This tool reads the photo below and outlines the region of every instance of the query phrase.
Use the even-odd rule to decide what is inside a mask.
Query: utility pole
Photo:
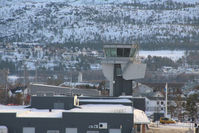
[[[7,103],[8,95],[8,79],[9,69],[4,69],[3,72],[5,77],[3,78],[5,78],[4,81],[4,88],[5,86],[4,90],[5,88],[5,93],[6,101]]]
[[[4,76],[5,80],[4,78],[5,81],[4,84],[5,82],[4,86],[7,92],[8,88],[8,79],[9,69],[5,69],[3,70],[4,74],[5,78]]]
[[[168,84],[166,82],[165,91],[165,117],[167,117],[167,100],[168,102],[167,97],[167,95],[168,91],[167,93],[168,89]]]
[[[38,61],[36,61],[36,65],[35,76],[35,81],[37,84],[38,78]]]
[[[27,68],[25,63],[24,65],[24,86],[26,86],[27,80]]]

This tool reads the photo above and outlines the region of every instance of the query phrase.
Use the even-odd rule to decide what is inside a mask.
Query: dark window
[[[140,132],[141,126],[139,123],[137,126],[137,131]]]
[[[99,131],[88,131],[85,133],[99,133]]]
[[[124,57],[129,57],[130,53],[130,48],[124,48]]]
[[[117,76],[121,76],[122,74],[121,65],[120,64],[116,64],[115,67],[116,71],[115,69],[116,75]]]
[[[167,118],[162,118],[162,120],[170,120]]]
[[[117,57],[123,57],[123,51],[124,53],[123,49],[124,48],[117,48]]]
[[[47,130],[47,133],[59,133],[59,130]]]
[[[163,105],[163,101],[161,101],[161,105]]]

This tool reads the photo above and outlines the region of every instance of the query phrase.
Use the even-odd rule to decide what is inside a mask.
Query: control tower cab
[[[112,96],[128,95],[132,95],[132,80],[143,78],[145,77],[146,64],[142,64],[138,61],[136,56],[138,51],[138,45],[104,45],[104,54],[105,56],[103,60],[102,61],[102,67],[104,76],[110,81],[110,88],[109,95]]]

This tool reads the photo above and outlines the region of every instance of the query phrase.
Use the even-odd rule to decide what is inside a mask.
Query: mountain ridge
[[[152,1],[142,0],[126,0],[122,1],[108,0],[103,0],[95,4],[96,0],[88,0],[83,2],[83,0],[67,0],[69,1],[61,0],[36,0],[32,4],[33,0],[25,1],[27,0],[20,0],[16,2],[16,0],[12,0],[8,1],[4,1],[4,6],[0,8],[0,42],[36,42],[48,44],[65,43],[121,43],[129,43],[136,42],[147,45],[151,44],[158,45],[165,44],[190,45],[188,44],[198,45],[199,37],[199,2],[196,0],[186,1],[188,0],[156,0]],[[2,5],[2,1],[0,1],[0,5]],[[85,4],[89,2],[91,4]]]

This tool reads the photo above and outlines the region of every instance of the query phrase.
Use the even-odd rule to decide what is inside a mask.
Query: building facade
[[[31,102],[32,104],[30,107],[16,106],[13,107],[0,105],[0,125],[6,126],[8,129],[8,133],[132,133],[133,127],[133,112],[132,105],[128,105],[132,102],[128,99],[110,98],[92,99],[87,99],[83,98],[82,101],[78,98],[68,97],[57,97],[34,97]]]

